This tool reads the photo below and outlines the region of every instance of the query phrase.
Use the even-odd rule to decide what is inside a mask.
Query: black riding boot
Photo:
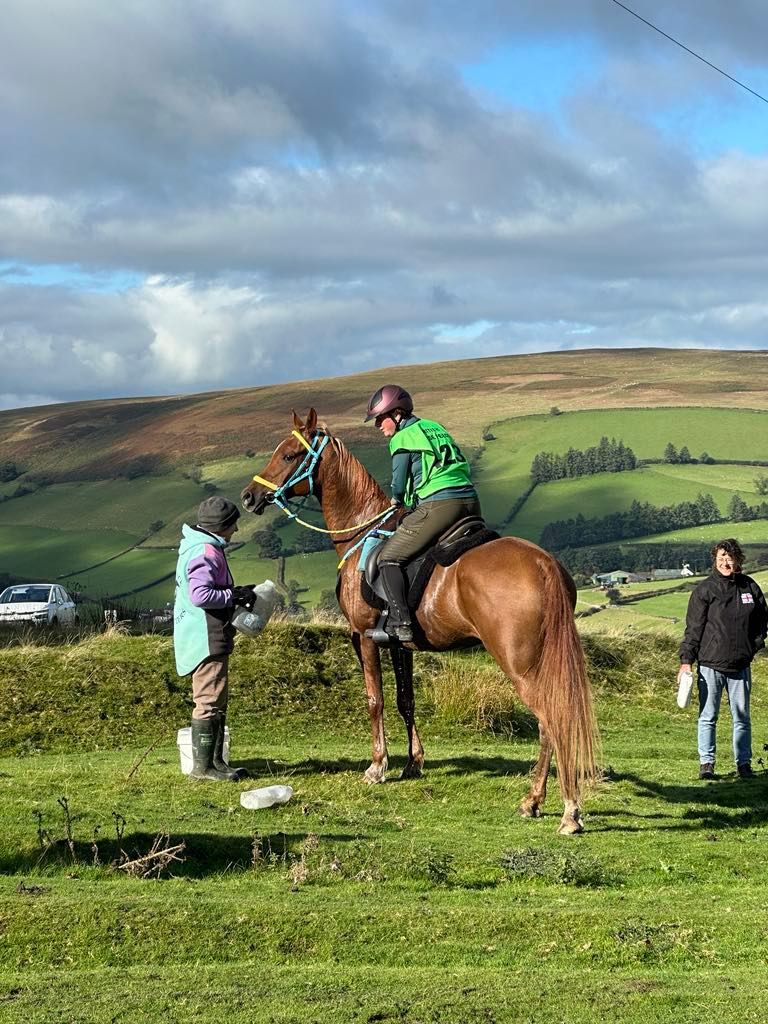
[[[248,771],[244,768],[236,768],[228,764],[224,757],[224,745],[226,716],[226,712],[219,712],[216,717],[215,724],[216,731],[213,760],[213,766],[217,771],[227,774],[232,777],[232,781],[238,781],[242,778],[248,777]]]
[[[407,604],[406,589],[406,577],[400,563],[386,562],[379,565],[380,575],[389,606],[385,629],[388,634],[402,642],[413,642],[413,632],[410,611]]]
[[[214,765],[214,757],[217,735],[217,722],[218,716],[211,719],[200,720],[192,718],[191,729],[191,740],[193,765],[190,778],[197,780],[220,781],[237,781],[237,774],[231,770],[219,770]]]

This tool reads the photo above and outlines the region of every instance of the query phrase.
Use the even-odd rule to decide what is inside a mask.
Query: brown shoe
[[[739,779],[754,779],[757,777],[749,762],[748,762],[737,765],[737,774]]]
[[[701,763],[699,771],[699,780],[711,780],[715,779],[714,767],[714,763]]]

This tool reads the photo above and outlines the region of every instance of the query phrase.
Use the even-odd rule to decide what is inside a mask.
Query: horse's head
[[[313,492],[314,480],[322,446],[316,434],[317,416],[315,409],[311,407],[304,424],[294,410],[293,415],[294,430],[278,444],[265,468],[241,491],[241,501],[245,509],[258,515],[263,513],[268,504],[286,498],[305,496]]]

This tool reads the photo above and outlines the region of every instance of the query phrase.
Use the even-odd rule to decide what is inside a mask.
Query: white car
[[[48,583],[36,583],[34,584],[14,585],[7,588],[0,595],[0,624],[28,622],[44,625],[72,625],[79,622],[75,603],[62,586]]]

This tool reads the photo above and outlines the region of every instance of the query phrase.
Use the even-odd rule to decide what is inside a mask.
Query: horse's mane
[[[370,505],[384,506],[388,498],[378,483],[359,460],[351,453],[342,440],[328,432],[324,425],[321,426],[338,457],[338,473],[350,497],[351,504],[355,507],[365,508]]]

